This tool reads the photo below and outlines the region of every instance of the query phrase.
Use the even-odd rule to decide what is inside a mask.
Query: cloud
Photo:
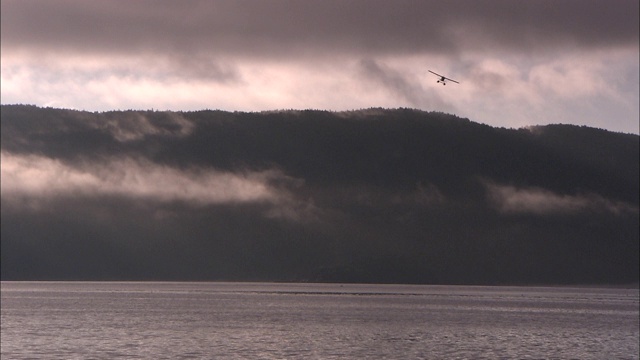
[[[596,194],[572,195],[558,194],[551,191],[535,187],[519,188],[514,186],[500,185],[488,182],[484,182],[491,203],[499,212],[507,214],[526,214],[547,215],[568,214],[586,211],[602,211],[616,214],[623,213],[637,213],[639,210],[636,206],[623,202],[608,199]]]
[[[150,135],[157,135],[185,137],[192,133],[195,126],[192,122],[186,119],[178,113],[170,112],[165,112],[159,113],[159,116],[150,117],[138,112],[128,112],[113,114],[107,113],[100,117],[92,124],[95,128],[107,130],[117,141],[128,141],[139,140]]]
[[[99,198],[105,196],[111,196],[163,203],[179,202],[196,207],[213,205],[246,204],[266,204],[265,216],[271,218],[281,218],[299,221],[311,220],[317,217],[316,209],[312,203],[297,200],[291,192],[287,191],[286,186],[299,186],[294,180],[275,170],[255,171],[248,171],[240,173],[195,168],[182,170],[156,164],[141,159],[125,158],[113,159],[103,164],[95,164],[83,167],[74,167],[53,159],[35,155],[17,155],[3,151],[1,155],[1,187],[2,199],[15,207],[25,207],[38,210],[49,201],[59,198]]]
[[[199,205],[240,202],[275,201],[278,196],[276,191],[268,185],[268,180],[278,175],[271,172],[248,172],[244,174],[193,169],[186,172],[164,166],[156,165],[147,161],[128,158],[113,160],[107,163],[83,168],[72,167],[54,159],[34,155],[25,156],[2,152],[1,166],[2,172],[2,197],[14,195],[26,195],[34,197],[77,196],[89,196],[112,195],[155,200],[163,202],[172,201],[183,201]]]
[[[585,97],[597,95],[608,95],[613,94],[607,79],[599,75],[605,73],[607,65],[584,57],[582,58],[562,59],[534,66],[529,72],[528,76],[530,81],[543,92],[550,92],[563,99]]]
[[[226,110],[255,111],[289,108],[306,109],[348,110],[372,107],[408,107],[449,112],[491,125],[514,127],[562,122],[600,127],[618,131],[638,133],[638,1],[571,0],[558,1],[460,0],[446,1],[303,1],[277,0],[271,1],[191,0],[186,3],[143,0],[114,5],[113,1],[45,0],[23,1],[5,0],[1,6],[2,102],[92,110],[135,109],[191,110],[214,108]],[[438,88],[426,69],[444,73],[461,81],[461,86]]]
[[[540,1],[514,2],[506,0],[490,0],[484,1],[460,0],[443,3],[439,1],[304,1],[191,1],[187,4],[168,1],[139,1],[115,4],[110,1],[93,1],[89,3],[77,0],[31,1],[8,0],[2,2],[2,48],[23,49],[31,47],[46,48],[52,51],[105,53],[126,52],[234,54],[232,55],[287,57],[295,54],[336,52],[357,53],[386,53],[457,52],[467,48],[475,50],[503,48],[522,50],[565,46],[569,44],[579,47],[637,45],[638,2],[631,0],[619,0],[614,5],[609,1]]]
[[[391,94],[405,102],[410,106],[420,108],[436,108],[445,109],[449,111],[455,111],[454,107],[443,101],[437,93],[431,89],[428,90],[423,87],[420,82],[394,69],[370,59],[365,59],[360,62],[360,67],[362,76],[377,84],[382,86]]]
[[[535,124],[567,123],[591,126],[632,133],[638,133],[638,71],[635,65],[639,57],[629,50],[620,49],[610,51],[576,52],[570,51],[559,53],[552,57],[543,55],[530,57],[514,54],[500,58],[493,56],[481,57],[469,56],[463,60],[457,72],[461,73],[462,83],[447,101],[455,103],[459,115],[495,126],[514,128]]]

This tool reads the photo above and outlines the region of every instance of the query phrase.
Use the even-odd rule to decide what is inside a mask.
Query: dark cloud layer
[[[567,46],[582,48],[626,46],[638,47],[638,2],[633,0],[512,1],[508,0],[402,1],[165,1],[79,1],[71,0],[19,1],[2,1],[2,49],[44,49],[74,53],[152,53],[168,55],[191,54],[261,56],[277,57],[311,53],[315,56],[346,53],[367,54],[455,53],[463,51],[540,51]]]
[[[300,111],[252,113],[213,111],[184,112],[126,111],[99,113],[3,105],[1,129],[2,203],[2,280],[35,279],[273,280],[496,284],[501,283],[629,283],[638,281],[639,237],[638,136],[582,127],[557,125],[518,130],[494,128],[450,115],[404,109],[390,110],[376,109],[348,112]]]
[[[305,109],[349,110],[373,107],[406,107],[451,112],[494,126],[517,127],[561,122],[638,133],[638,1],[628,0],[513,1],[509,0],[397,1],[373,0],[283,1],[174,1],[44,0],[22,1],[6,0],[1,3],[2,104],[31,104],[88,110],[139,109],[199,110],[205,108],[246,111],[257,111],[288,108]],[[429,69],[460,79],[460,84],[444,88],[437,84]]]

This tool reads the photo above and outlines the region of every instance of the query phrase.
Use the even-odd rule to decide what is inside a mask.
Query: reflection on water
[[[191,283],[3,282],[1,292],[1,358],[8,359],[46,358],[51,359],[121,358],[132,359],[227,358],[337,358],[398,359],[427,358],[431,359],[522,358],[637,359],[639,355],[639,298],[637,289],[445,286],[236,283]]]

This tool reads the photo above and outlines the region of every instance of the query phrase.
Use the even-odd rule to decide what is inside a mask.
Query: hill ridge
[[[323,281],[492,284],[521,283],[552,284],[614,284],[638,282],[639,136],[574,125],[549,125],[517,129],[496,128],[450,114],[410,109],[369,109],[340,112],[318,110],[251,112],[208,110],[181,112],[127,110],[98,113],[17,105],[2,105],[2,279],[112,279]],[[24,174],[39,174],[39,184]]]

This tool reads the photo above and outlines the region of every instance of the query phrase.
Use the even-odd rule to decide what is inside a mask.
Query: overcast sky
[[[407,107],[451,113],[494,126],[515,127],[553,123],[570,123],[638,134],[639,130],[639,4],[637,0],[512,1],[508,0],[428,1],[299,1],[184,1],[150,0],[125,1],[37,0],[25,1],[3,0],[1,4],[1,87],[3,104],[23,103],[85,110],[144,109],[194,110],[203,108],[246,111],[289,109],[347,110],[374,107]],[[439,85],[429,69],[458,80],[460,84]]]

